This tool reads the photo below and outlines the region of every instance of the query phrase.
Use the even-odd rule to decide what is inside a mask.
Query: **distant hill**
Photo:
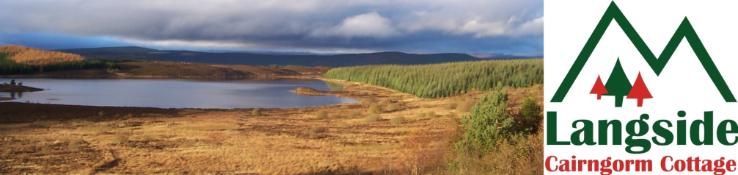
[[[107,69],[116,67],[114,61],[87,59],[81,55],[56,51],[52,51],[15,45],[5,45],[0,47],[0,76],[6,75],[23,74],[30,74],[63,71],[89,69]]]
[[[475,61],[480,59],[471,55],[454,53],[426,54],[413,54],[398,52],[385,52],[354,54],[320,55],[301,54],[297,55],[293,54],[265,54],[255,53],[233,52],[220,53],[191,51],[169,50],[161,50],[139,47],[106,47],[104,48],[92,48],[72,49],[60,50],[65,52],[78,54],[88,58],[118,60],[145,60],[168,61],[178,61],[202,63],[217,64],[237,64],[260,65],[291,65],[314,66],[329,66],[333,67],[342,66],[368,65],[381,64],[424,64],[463,61]]]
[[[8,45],[4,46],[0,46],[0,54],[4,54],[6,58],[15,63],[23,65],[38,66],[42,66],[58,64],[63,63],[74,62],[78,62],[84,60],[82,56],[75,54],[44,50],[15,45]]]
[[[316,76],[320,75],[329,69],[328,67],[284,66],[223,65],[206,64],[200,63],[163,61],[153,60],[155,61],[104,60],[80,56],[76,54],[57,51],[52,51],[15,45],[0,46],[0,78],[114,78],[163,79],[185,79],[218,80],[267,79],[272,79],[295,76]],[[93,54],[101,54],[116,53],[115,58],[123,58],[127,59],[132,56],[141,55],[141,53],[155,54],[162,51],[137,47],[118,47],[116,48],[103,48],[91,50]],[[181,54],[188,53],[185,51],[177,51]]]

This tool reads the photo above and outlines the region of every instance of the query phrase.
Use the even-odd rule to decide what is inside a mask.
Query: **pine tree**
[[[607,94],[608,92],[599,75],[598,75],[597,79],[590,93],[591,94],[595,94],[597,95],[597,99],[600,100],[602,95]]]
[[[627,97],[629,99],[637,99],[637,105],[638,107],[642,107],[644,98],[645,99],[649,99],[653,97],[652,96],[641,76],[640,71],[635,82]]]
[[[608,92],[606,95],[615,97],[615,107],[622,107],[623,100],[625,96],[629,93],[632,87],[623,69],[619,60],[618,59],[614,68],[609,77],[605,86]]]

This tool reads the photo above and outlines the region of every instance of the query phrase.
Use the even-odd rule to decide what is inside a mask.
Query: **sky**
[[[543,0],[210,0],[206,1],[198,0],[0,0],[0,44],[17,44],[49,49],[56,49],[123,46],[131,45],[163,49],[276,52],[349,53],[388,51],[399,51],[417,53],[430,53],[451,52],[484,55],[507,55],[538,56],[543,54]]]

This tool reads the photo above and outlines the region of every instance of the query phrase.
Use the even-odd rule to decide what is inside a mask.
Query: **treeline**
[[[472,90],[488,90],[501,87],[524,87],[543,83],[543,63],[542,59],[526,59],[520,60],[482,61],[421,65],[412,65],[408,66],[392,65],[365,66],[347,67],[332,69],[324,74],[325,77],[366,83],[391,88],[425,98],[434,98],[452,96]]]
[[[60,71],[67,70],[90,69],[105,69],[112,70],[117,69],[117,65],[114,61],[94,60],[86,60],[63,62],[54,64],[44,65],[34,65],[22,64],[18,63],[11,59],[5,54],[0,54],[0,75],[25,74],[47,72]]]

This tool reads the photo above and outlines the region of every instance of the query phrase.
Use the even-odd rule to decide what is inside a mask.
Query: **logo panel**
[[[738,14],[726,6],[737,5],[732,2],[703,3],[684,1],[558,1],[545,3],[545,96],[546,100],[544,172],[548,174],[643,174],[660,173],[691,174],[700,173],[713,174],[736,173],[738,154],[738,122],[738,107],[732,88],[738,87],[737,53],[738,48],[730,49],[733,41],[738,35],[730,31],[738,29],[721,19],[729,19]]]

